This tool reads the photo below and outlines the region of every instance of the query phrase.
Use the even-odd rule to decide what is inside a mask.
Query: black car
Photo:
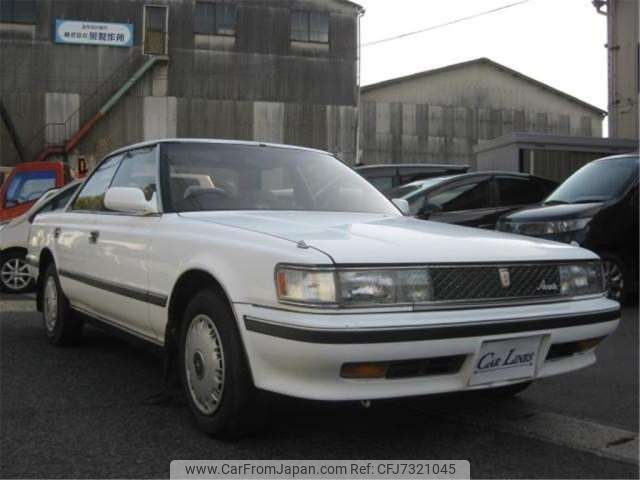
[[[479,172],[421,180],[402,186],[387,192],[387,196],[392,199],[405,199],[409,204],[409,214],[418,218],[442,222],[490,229],[494,229],[498,220],[502,215],[527,205],[537,204],[547,197],[556,187],[557,183],[546,179],[529,175],[506,172]]]
[[[633,154],[605,158],[589,163],[570,177],[539,206],[515,212],[499,220],[498,230],[539,237],[582,246],[599,254],[603,260],[611,298],[622,301],[627,294],[638,290],[638,253],[639,245],[638,230],[639,204],[638,193],[639,155]]]
[[[467,173],[470,167],[466,165],[447,165],[425,164],[388,164],[384,165],[357,166],[353,169],[366,179],[379,190],[384,193],[396,187],[418,180],[449,175]]]

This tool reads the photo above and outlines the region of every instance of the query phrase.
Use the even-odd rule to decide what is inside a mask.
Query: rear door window
[[[61,210],[64,209],[71,199],[72,195],[78,190],[79,185],[68,188],[61,193],[55,194],[53,198],[45,203],[45,205],[36,212],[31,219],[31,222],[36,215],[43,213]]]
[[[465,210],[489,208],[492,208],[491,195],[491,178],[488,177],[449,186],[442,190],[433,193],[426,198],[426,203],[433,205],[444,212],[461,211]]]

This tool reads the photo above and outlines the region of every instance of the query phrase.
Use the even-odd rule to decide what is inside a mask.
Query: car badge
[[[510,275],[510,273],[508,269],[504,268],[500,268],[499,271],[500,281],[503,288],[509,288],[511,284]]]

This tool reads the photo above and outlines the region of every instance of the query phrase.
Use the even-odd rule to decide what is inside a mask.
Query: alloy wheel
[[[19,291],[27,287],[31,280],[31,276],[29,272],[27,263],[22,258],[11,258],[3,263],[0,272],[0,280],[6,289],[12,291]]]
[[[608,291],[608,295],[612,300],[621,301],[624,294],[624,275],[621,267],[617,262],[610,260],[603,261],[605,276],[607,283]]]
[[[56,326],[58,315],[58,295],[57,286],[54,278],[50,276],[47,279],[44,290],[43,309],[44,318],[46,327],[49,332],[53,332]]]
[[[221,404],[225,379],[225,364],[221,337],[212,319],[203,313],[194,317],[190,322],[185,339],[184,364],[189,393],[195,405],[203,414],[208,415],[215,413]]]

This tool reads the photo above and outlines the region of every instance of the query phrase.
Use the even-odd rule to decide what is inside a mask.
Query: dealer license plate
[[[537,357],[541,341],[540,336],[484,342],[481,347],[479,355],[475,359],[474,368],[469,382],[470,386],[497,382],[530,378],[535,375]]]

